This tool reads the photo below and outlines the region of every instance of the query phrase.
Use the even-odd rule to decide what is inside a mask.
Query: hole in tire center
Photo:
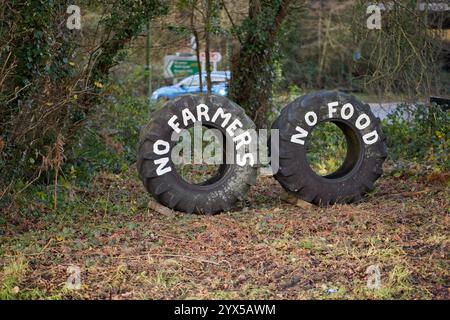
[[[174,163],[176,171],[180,178],[189,184],[196,185],[209,185],[221,179],[224,175],[226,171],[226,164],[220,163],[219,159],[223,159],[223,149],[212,148],[212,152],[205,152],[208,147],[211,149],[213,136],[217,137],[214,143],[220,140],[219,136],[221,136],[223,142],[225,138],[222,133],[214,128],[203,125],[201,126],[191,127],[187,129],[183,130],[174,148],[178,146],[180,153],[176,152],[180,157],[181,163]],[[201,159],[196,159],[195,138],[199,143],[197,145],[198,149],[197,156],[201,148]],[[210,158],[216,156],[216,160]],[[202,135],[198,137],[194,135]]]
[[[321,122],[313,129],[309,136],[306,146],[306,150],[307,160],[312,170],[318,175],[324,177],[330,176],[337,172],[343,165],[347,155],[348,148],[347,139],[342,129],[332,122]]]

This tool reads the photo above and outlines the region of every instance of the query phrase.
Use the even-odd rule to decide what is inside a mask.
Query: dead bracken
[[[379,298],[383,299],[400,298],[449,299],[449,192],[445,182],[437,178],[408,180],[391,176],[388,168],[386,176],[380,179],[376,190],[363,204],[337,205],[327,208],[313,207],[306,209],[281,201],[282,189],[272,177],[262,177],[250,191],[248,201],[241,202],[235,211],[214,216],[201,216],[175,213],[163,214],[148,208],[148,196],[141,192],[140,182],[132,173],[120,175],[102,174],[96,178],[90,189],[74,189],[71,204],[57,213],[35,201],[30,203],[27,214],[20,214],[17,203],[4,213],[0,236],[1,247],[0,266],[1,295],[10,297],[132,299],[208,298],[229,299]],[[68,266],[79,266],[81,271],[81,290],[65,290]],[[373,264],[380,267],[381,289],[368,289],[366,269]]]

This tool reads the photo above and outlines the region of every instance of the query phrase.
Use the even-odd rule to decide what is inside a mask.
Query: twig
[[[385,195],[393,196],[397,196],[410,197],[418,195],[424,193],[430,192],[430,189],[424,189],[426,190],[414,191],[407,191],[394,193],[387,191],[389,192],[383,192],[375,194],[375,196],[387,196]]]
[[[197,261],[199,262],[208,263],[216,265],[218,265],[221,263],[209,260],[202,259],[186,255],[172,254],[149,254],[151,253],[147,254],[148,257],[152,256],[169,257],[175,257],[184,258]]]
[[[230,13],[225,3],[225,1],[222,1],[222,5],[230,22],[232,26],[231,32],[234,33],[241,45],[242,43],[243,45],[243,41],[241,38],[236,26]]]
[[[41,251],[37,253],[25,254],[27,256],[37,256],[43,254],[44,252],[49,246],[53,241],[53,238],[50,238],[50,239],[47,243],[41,250]]]

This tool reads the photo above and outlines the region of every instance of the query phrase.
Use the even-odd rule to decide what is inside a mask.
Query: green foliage
[[[4,266],[2,271],[3,275],[3,280],[0,286],[0,299],[3,300],[28,299],[39,299],[42,295],[40,291],[36,289],[32,290],[21,291],[18,286],[22,280],[27,271],[28,267],[23,256],[19,256],[9,264]]]
[[[99,107],[93,119],[88,122],[85,130],[80,131],[78,138],[78,143],[74,145],[68,152],[68,160],[62,169],[66,175],[82,182],[90,181],[98,172],[105,171],[119,173],[126,171],[136,160],[137,146],[141,128],[145,125],[149,117],[149,107],[145,98],[136,98],[129,90],[130,87],[126,86],[111,85],[108,90],[111,95],[109,99]]]
[[[307,151],[307,158],[311,168],[319,175],[324,176],[334,172],[343,164],[347,150],[347,146],[345,137],[341,129],[340,129],[334,124],[330,122],[326,122],[315,127],[310,136],[306,147]]]
[[[8,48],[4,47],[5,52],[10,52],[15,56],[17,65],[13,79],[16,85],[29,85],[34,78],[39,77],[49,76],[53,78],[58,78],[67,75],[69,69],[67,63],[67,54],[72,47],[67,40],[69,40],[69,36],[67,30],[62,30],[65,34],[59,37],[53,31],[55,24],[64,19],[64,12],[67,6],[68,1],[60,1],[56,4],[51,1],[37,0],[39,1],[12,1],[12,7],[16,6],[21,8],[19,15],[10,11],[6,13],[6,19],[4,22],[5,32],[14,30],[17,36],[11,44]],[[57,49],[55,41],[64,41],[64,44]],[[59,15],[60,19],[55,19],[53,15]],[[6,37],[9,35],[5,34],[2,36]],[[57,56],[52,59],[52,55]]]
[[[450,170],[449,144],[450,142],[450,110],[444,111],[443,107],[434,104],[428,107],[424,105],[417,105],[413,106],[406,104],[402,104],[387,119],[383,121],[383,130],[387,137],[388,151],[388,155],[389,159],[396,163],[403,163],[407,161],[427,165],[447,171]]]
[[[297,86],[304,88],[310,88],[315,86],[316,82],[317,63],[318,59],[316,56],[318,52],[310,52],[316,48],[308,49],[302,48],[311,37],[311,33],[307,31],[310,22],[314,17],[306,6],[304,8],[296,10],[296,13],[288,16],[284,25],[282,35],[280,38],[280,49],[282,53],[282,58],[283,74],[284,78],[282,84],[285,88],[289,85],[295,84]]]
[[[93,5],[101,7],[103,11],[110,12],[104,16],[98,24],[103,27],[106,38],[100,45],[101,53],[94,64],[92,78],[103,82],[108,76],[110,68],[116,65],[122,61],[126,55],[125,46],[128,42],[136,37],[145,30],[148,21],[156,17],[167,14],[168,10],[168,6],[166,2],[161,0],[145,0],[139,1],[117,0],[112,1],[98,0],[93,2],[89,1],[87,5]]]
[[[0,8],[2,17],[0,47],[0,64],[4,71],[0,76],[0,133],[3,147],[0,156],[4,171],[0,185],[12,178],[22,176],[31,179],[38,176],[45,158],[61,133],[67,134],[84,116],[83,106],[78,105],[72,94],[77,89],[77,83],[80,77],[69,60],[74,51],[75,37],[65,26],[65,11],[69,1],[28,1],[12,1],[7,6]]]
[[[83,8],[82,14],[87,11],[105,10],[93,33],[85,32],[87,39],[80,39],[78,30],[71,31],[65,27],[68,1],[15,0],[0,8],[0,68],[4,71],[0,75],[0,163],[2,167],[0,186],[5,186],[15,179],[35,180],[45,175],[49,178],[48,171],[58,172],[64,157],[57,161],[51,155],[59,140],[59,150],[62,155],[65,150],[73,150],[82,135],[90,147],[99,139],[94,135],[88,138],[83,136],[84,124],[90,122],[93,111],[100,100],[111,68],[124,59],[128,42],[140,34],[149,20],[167,12],[167,3],[158,0],[130,1],[119,0],[111,1],[82,1],[77,4]],[[71,162],[77,162],[69,157],[77,153],[68,151],[64,158]],[[98,47],[93,46],[83,47],[83,41],[98,43]],[[82,16],[82,27],[90,29],[85,24]]]

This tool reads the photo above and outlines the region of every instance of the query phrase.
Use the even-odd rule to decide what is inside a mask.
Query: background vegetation
[[[189,297],[228,298],[342,298],[448,298],[448,222],[450,161],[448,149],[450,137],[448,109],[423,102],[431,94],[449,95],[448,43],[442,30],[427,28],[424,14],[413,11],[414,1],[401,1],[395,10],[383,12],[383,29],[369,31],[365,26],[365,1],[354,1],[247,1],[198,1],[78,1],[82,11],[82,31],[65,28],[67,1],[0,0],[0,283],[0,298],[185,298]],[[151,71],[153,88],[168,83],[162,76],[162,56],[189,50],[191,34],[196,33],[200,50],[221,51],[224,57],[219,68],[232,71],[231,94],[263,128],[272,122],[282,107],[308,90],[339,89],[352,92],[364,100],[419,101],[423,104],[405,103],[382,122],[389,149],[385,173],[376,192],[363,205],[303,209],[281,202],[279,186],[267,177],[235,211],[206,221],[204,217],[160,215],[146,206],[149,200],[135,174],[136,146],[140,129],[151,117],[150,110],[161,106],[148,104],[145,58],[148,21],[151,25]],[[344,146],[333,127],[315,131],[318,142],[309,154],[312,165],[319,172],[334,169]],[[373,262],[383,264],[384,286],[379,292],[366,291],[364,280],[365,267]],[[63,289],[68,264],[82,265],[87,285],[79,293]],[[238,271],[251,257],[257,257],[248,274]],[[273,282],[263,282],[262,273],[272,275]],[[192,260],[199,251],[205,257]]]

